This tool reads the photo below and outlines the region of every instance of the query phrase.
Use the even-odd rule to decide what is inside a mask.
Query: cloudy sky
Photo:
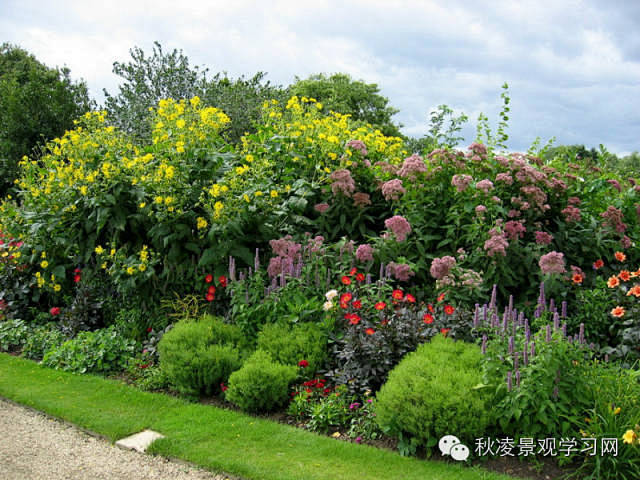
[[[118,78],[111,71],[113,61],[128,61],[130,47],[137,46],[150,53],[155,39],[168,51],[181,48],[193,65],[207,66],[211,72],[226,71],[233,77],[265,71],[270,82],[287,86],[297,76],[303,78],[315,72],[345,72],[368,83],[377,83],[392,105],[401,111],[395,117],[407,135],[420,136],[428,129],[428,112],[443,103],[471,118],[465,131],[467,143],[473,141],[478,113],[486,113],[495,129],[501,104],[501,84],[509,83],[512,108],[508,144],[511,150],[526,150],[538,135],[545,142],[555,135],[557,144],[605,145],[611,152],[622,153],[640,150],[640,2],[633,0],[496,1],[434,0],[330,0],[296,1],[202,0],[108,1],[76,0],[60,1],[0,0],[0,39],[24,47],[48,66],[69,66],[73,77],[85,79],[95,99],[103,101],[102,89],[117,92]]]

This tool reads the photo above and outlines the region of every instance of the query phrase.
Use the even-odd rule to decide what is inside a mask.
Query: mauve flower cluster
[[[394,179],[383,183],[381,187],[382,193],[384,197],[387,201],[393,200],[396,201],[401,197],[399,196],[407,192],[406,191],[402,184],[402,180],[398,179]]]
[[[453,267],[455,267],[456,263],[456,258],[449,256],[444,256],[441,258],[434,258],[431,265],[430,269],[430,273],[432,277],[436,279],[440,279],[448,275]]]
[[[483,217],[484,213],[488,212],[487,211],[487,207],[483,205],[479,205],[475,207],[475,209],[476,215],[481,218]]]
[[[465,190],[473,180],[471,176],[463,174],[457,174],[452,177],[451,184],[455,187],[458,192],[461,192]]]
[[[543,274],[551,274],[556,273],[560,274],[566,272],[565,266],[564,253],[553,251],[549,253],[540,257],[539,261],[539,265]]]
[[[349,140],[346,144],[346,148],[350,148],[359,152],[363,157],[367,155],[368,153],[366,146],[364,142],[360,140]]]
[[[267,271],[270,277],[274,277],[283,273],[291,273],[294,271],[296,263],[300,263],[301,259],[301,253],[302,245],[292,241],[292,236],[288,235],[283,238],[276,240],[271,240],[269,243],[276,257],[271,258]]]
[[[619,209],[612,206],[609,206],[606,211],[600,214],[601,217],[605,219],[601,226],[613,228],[616,232],[620,233],[624,233],[627,229],[627,225],[623,222],[624,216],[623,212]]]
[[[414,179],[418,173],[427,173],[427,168],[423,158],[416,154],[404,159],[403,164],[399,171],[399,175],[402,177],[408,177]]]
[[[542,190],[539,187],[532,185],[520,187],[521,192],[526,195],[539,210],[544,211],[549,209],[549,205],[546,205],[547,198],[547,194]]]
[[[409,233],[411,233],[411,227],[408,221],[402,216],[397,215],[385,220],[385,227],[391,231],[395,236],[397,241],[400,242],[404,241]]]
[[[550,234],[546,232],[540,231],[536,231],[535,234],[535,240],[536,244],[542,245],[546,245],[550,244],[553,240],[553,236]]]
[[[387,276],[392,276],[399,281],[407,281],[415,274],[411,270],[409,265],[400,263],[390,262],[386,267],[386,272]]]
[[[512,221],[505,222],[504,228],[507,239],[512,240],[519,238],[517,237],[523,238],[526,232],[526,228],[521,221]]]
[[[314,210],[318,211],[319,213],[323,213],[329,209],[329,204],[325,203],[319,203],[314,206]]]
[[[374,260],[373,256],[374,250],[372,246],[368,244],[361,244],[356,250],[355,256],[358,261],[363,262],[373,261]]]
[[[607,180],[607,184],[608,183],[614,187],[618,192],[621,192],[621,187],[618,181],[613,179],[609,179],[611,180]]]
[[[471,269],[459,268],[455,274],[452,272],[436,281],[436,290],[444,290],[447,288],[462,286],[472,288],[479,287],[483,281],[481,274]]]
[[[486,194],[491,190],[494,188],[493,182],[487,179],[484,179],[476,183],[476,189],[481,190]]]
[[[351,197],[352,193],[354,192],[356,187],[350,171],[345,169],[340,169],[342,170],[337,170],[331,173],[330,178],[333,181],[331,185],[331,189],[334,195],[338,195],[339,192],[348,197]]]
[[[385,161],[378,161],[373,165],[379,167],[383,173],[397,174],[398,172],[398,167],[389,163]]]
[[[513,181],[513,177],[510,174],[506,173],[502,172],[504,173],[498,173],[495,180],[497,184],[497,182],[503,182],[507,184],[508,185],[512,185],[514,180]]]
[[[358,192],[354,194],[353,195],[354,206],[361,207],[368,206],[366,205],[371,205],[372,202],[371,202],[369,194],[361,192]]]
[[[565,218],[566,222],[579,222],[581,219],[581,213],[580,209],[572,205],[568,205],[566,208],[561,211]]]
[[[569,197],[568,200],[568,204],[571,205],[576,205],[576,206],[581,204],[581,199],[577,197]]]
[[[504,233],[500,231],[501,222],[497,221],[497,226],[489,230],[490,239],[486,240],[483,247],[489,257],[493,257],[497,254],[504,256],[506,256],[506,249],[508,248],[509,244]]]

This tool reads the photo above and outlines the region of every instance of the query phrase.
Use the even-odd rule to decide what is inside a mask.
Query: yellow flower
[[[135,271],[134,267],[129,266],[126,271],[127,274],[132,275],[136,272]]]
[[[208,225],[207,221],[203,218],[202,217],[198,217],[197,220],[197,228],[198,230],[206,228]]]
[[[190,103],[195,109],[200,103],[200,99],[198,96],[194,96],[194,97],[190,99]]]
[[[104,252],[104,248],[99,245],[95,248],[95,253],[99,255],[102,255]]]
[[[46,257],[46,253],[44,250],[41,254],[41,258],[45,259]]]
[[[139,208],[141,209],[145,208],[146,204],[147,203],[143,202],[139,204]]]
[[[144,264],[140,264],[138,268],[141,272],[144,272],[146,269],[146,264],[142,263]]]
[[[47,261],[45,260],[40,263],[40,264],[43,269],[46,269],[48,266],[49,265]]]
[[[256,191],[254,195],[257,197],[262,196],[263,194],[263,192],[261,191]]]
[[[250,154],[247,154],[245,158],[248,163],[250,163],[254,161],[254,156]]]
[[[624,443],[633,444],[636,439],[637,439],[637,435],[633,430],[629,429],[625,433],[622,438],[624,442]]]
[[[276,198],[278,196],[278,192],[275,190],[271,190],[270,195],[272,198]]]
[[[110,251],[110,256],[113,257],[116,253],[116,249],[112,248]]]
[[[180,129],[184,128],[186,123],[184,119],[180,119],[176,122],[176,126]]]
[[[617,407],[613,412],[614,415],[618,415],[621,411],[621,407]]]
[[[169,196],[167,196],[164,200],[165,205],[169,205],[170,204],[174,201],[173,197]]]
[[[104,261],[101,265],[102,270],[103,269],[106,269],[107,267],[106,261],[105,263]]]
[[[87,195],[88,191],[88,190],[87,186],[83,186],[85,185],[81,186],[79,190],[82,195]]]
[[[243,195],[244,200],[248,203],[250,202],[250,197],[246,194]]]
[[[164,199],[163,198],[162,196],[157,196],[154,198],[154,202],[157,204],[162,204]]]

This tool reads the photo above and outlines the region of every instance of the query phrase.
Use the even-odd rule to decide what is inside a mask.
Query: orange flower
[[[433,313],[434,312],[434,308],[432,304],[428,304],[428,308],[429,312]]]
[[[445,293],[440,294],[437,298],[437,302],[439,302],[443,301],[445,297]]]
[[[627,296],[633,295],[637,297],[640,297],[640,285],[635,284],[627,293]]]
[[[347,276],[343,276],[341,280],[344,285],[350,285],[351,283],[351,279]]]
[[[410,303],[414,303],[416,302],[416,298],[412,295],[411,294],[407,294],[406,297],[406,301],[408,301]]]
[[[373,335],[375,332],[376,331],[372,328],[367,328],[365,331],[366,334],[369,335]]]
[[[453,314],[455,310],[453,306],[449,305],[446,305],[444,308],[444,313],[448,315],[452,315]]]
[[[448,328],[441,328],[440,332],[446,337],[449,332],[452,329]]]
[[[631,276],[630,272],[626,270],[621,270],[618,276],[618,277],[620,280],[625,281],[625,282],[630,280]]]
[[[626,260],[626,255],[622,252],[615,252],[614,257],[615,255],[616,260],[623,262]]]
[[[357,273],[357,269],[355,267],[350,270],[349,275],[352,276],[356,274]]]
[[[634,278],[640,276],[640,269],[636,270],[638,271],[632,272],[631,273],[631,277]]]
[[[340,303],[347,303],[351,301],[353,297],[351,293],[348,292],[343,294],[340,297]]]
[[[392,298],[396,300],[402,300],[404,296],[404,294],[401,290],[397,289],[392,291]]]
[[[620,318],[624,316],[625,314],[625,309],[622,307],[618,306],[611,310],[611,314],[615,317]]]
[[[423,321],[425,324],[429,324],[433,323],[434,319],[432,315],[428,313],[425,313],[423,317]]]
[[[386,303],[382,302],[377,302],[374,307],[377,310],[382,310],[386,307]]]
[[[583,280],[583,276],[580,274],[577,273],[572,276],[572,280],[574,284],[581,284]]]
[[[593,263],[593,268],[596,270],[602,268],[604,265],[604,263],[602,259],[595,260],[597,261]]]
[[[614,288],[618,286],[620,284],[619,280],[617,276],[613,276],[609,278],[607,282],[607,286],[610,288]]]

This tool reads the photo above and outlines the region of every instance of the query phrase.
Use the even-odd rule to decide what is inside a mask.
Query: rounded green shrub
[[[31,331],[23,347],[22,354],[27,358],[35,360],[41,360],[49,350],[53,350],[60,346],[67,339],[54,322],[45,325],[36,327]]]
[[[230,375],[229,386],[225,398],[245,411],[252,412],[263,412],[272,411],[285,405],[289,397],[289,386],[297,378],[298,366],[284,365],[275,361],[268,353],[258,350],[244,364],[241,369]]]
[[[242,356],[244,341],[243,336],[239,328],[233,325],[223,323],[221,319],[210,316],[205,316],[197,321],[180,321],[162,337],[158,345],[160,364],[172,384],[181,392],[188,395],[205,394],[209,395],[219,391],[221,383],[226,382],[230,374],[242,366]]]
[[[297,366],[300,361],[305,360],[309,363],[305,370],[306,376],[312,376],[323,364],[327,355],[327,337],[319,328],[317,324],[309,323],[303,323],[292,326],[285,323],[267,324],[259,334],[257,342],[258,349],[269,353],[273,359],[282,364]]]
[[[438,335],[430,343],[424,344],[416,351],[407,355],[390,373],[388,380],[382,387],[377,396],[376,411],[376,419],[381,428],[386,429],[391,433],[406,438],[414,438],[422,445],[429,447],[435,446],[443,435],[454,435],[468,445],[473,445],[473,439],[482,436],[489,423],[488,408],[489,394],[482,389],[473,389],[482,381],[481,363],[482,355],[480,349],[476,345],[460,342]]]

